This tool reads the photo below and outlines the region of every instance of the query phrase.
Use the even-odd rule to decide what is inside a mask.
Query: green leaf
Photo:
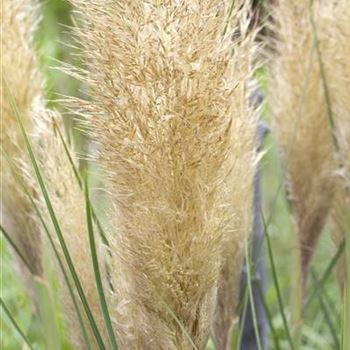
[[[25,184],[23,183],[22,179],[17,176],[15,171],[13,171],[14,176],[15,176],[17,181],[22,188],[24,192],[28,197],[44,229],[44,231],[50,243],[51,247],[58,262],[66,283],[73,303],[74,308],[77,314],[78,320],[80,325],[87,350],[92,350],[89,342],[86,330],[80,310],[78,306],[78,301],[77,303],[76,297],[69,279],[68,274],[66,270],[58,252],[55,244],[52,238],[47,225],[38,207]],[[15,168],[13,163],[6,153],[4,153],[7,161],[12,170]]]
[[[6,92],[8,93],[11,106],[14,113],[21,132],[30,158],[34,170],[41,190],[49,213],[50,217],[58,238],[70,272],[79,295],[84,309],[90,324],[98,345],[100,349],[106,349],[102,339],[84,292],[68,250],[66,243],[51,202],[41,173],[37,162],[30,142],[26,132],[12,94],[8,87],[5,77],[3,77],[5,82]]]
[[[31,265],[24,256],[21,252],[20,250],[10,236],[6,231],[2,225],[0,223],[0,229],[1,231],[4,235],[6,239],[12,247],[18,256],[22,260],[23,264],[27,267],[31,274],[33,275],[35,274],[33,269]]]
[[[292,350],[295,350],[294,344],[292,339],[285,313],[283,304],[282,297],[278,281],[277,275],[272,249],[270,238],[267,229],[265,218],[263,213],[261,213],[264,227],[264,234],[266,238],[269,259],[271,267],[272,275],[275,289],[276,289],[277,296],[279,308],[287,335],[289,345]]]
[[[262,349],[261,344],[259,330],[256,317],[255,303],[254,300],[252,288],[251,273],[250,255],[249,253],[247,244],[245,244],[245,254],[247,258],[246,260],[247,264],[247,281],[248,291],[251,309],[252,313],[253,325],[256,339],[257,343],[257,350],[261,350]]]
[[[96,248],[93,225],[91,208],[90,204],[89,191],[87,180],[85,176],[85,197],[86,213],[88,230],[91,255],[95,277],[100,303],[101,309],[107,329],[109,337],[109,341],[112,349],[117,350],[118,348],[117,343],[113,329],[109,312],[103,288],[103,284],[101,278],[100,270]]]

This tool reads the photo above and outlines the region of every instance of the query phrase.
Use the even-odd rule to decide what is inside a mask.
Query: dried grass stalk
[[[129,1],[123,2],[95,0],[88,2],[77,0],[73,2],[86,20],[85,26],[77,30],[78,41],[84,46],[83,55],[87,63],[86,71],[70,69],[70,73],[77,76],[89,85],[91,101],[75,101],[74,108],[87,117],[86,125],[92,138],[100,144],[100,159],[108,172],[110,182],[108,189],[114,199],[115,209],[111,215],[115,228],[110,239],[113,264],[113,280],[116,290],[113,310],[116,328],[122,349],[164,349],[168,350],[193,349],[192,340],[198,349],[205,349],[216,308],[218,283],[220,283],[220,299],[216,324],[225,324],[222,305],[231,305],[233,299],[227,300],[228,290],[237,295],[243,248],[246,241],[251,204],[255,152],[254,151],[255,119],[248,103],[248,82],[252,74],[252,38],[246,36],[247,20],[237,13],[239,5],[233,9],[234,24],[229,23],[227,32],[223,35],[230,4],[220,0],[204,1]],[[232,41],[233,26],[237,31],[240,25],[241,34]]]
[[[12,238],[28,262],[32,265],[34,272],[38,275],[42,275],[41,253],[39,229],[33,216],[33,209],[21,186],[16,180],[13,171],[7,162],[6,157],[11,158],[15,164],[17,176],[23,180],[20,163],[28,161],[22,136],[16,121],[16,117],[11,104],[11,95],[25,126],[30,133],[33,128],[33,114],[43,105],[42,90],[42,80],[37,67],[37,59],[32,47],[33,34],[36,29],[36,1],[20,0],[4,0],[1,4],[0,11],[1,19],[0,23],[1,39],[1,72],[0,95],[1,116],[0,123],[1,162],[0,166],[1,188],[1,223]],[[33,293],[30,276],[24,265],[17,259],[21,272],[29,291]]]
[[[310,19],[310,11],[313,11],[319,39],[318,43],[320,52],[324,53],[327,48],[328,42],[325,37],[329,23],[327,17],[333,2],[316,2],[310,10],[308,0],[280,0],[276,5],[273,16],[274,30],[276,36],[275,51],[271,66],[271,101],[274,117],[274,128],[277,135],[286,172],[287,185],[289,193],[300,242],[303,285],[305,286],[308,269],[312,255],[330,209],[335,185],[334,169],[336,168],[335,146],[332,137],[332,129],[330,125],[326,99],[315,42],[315,36]],[[322,57],[322,61],[328,64],[330,58]],[[335,91],[330,90],[331,101],[335,95]]]

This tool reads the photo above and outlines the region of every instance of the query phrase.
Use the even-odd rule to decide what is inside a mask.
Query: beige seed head
[[[334,113],[335,131],[335,136],[338,144],[337,157],[337,166],[334,170],[338,179],[335,199],[332,212],[333,226],[333,238],[337,246],[350,234],[349,230],[350,210],[350,64],[349,60],[350,50],[350,4],[348,0],[341,0],[336,2],[332,10],[328,12],[328,16],[329,23],[327,36],[323,39],[328,41],[327,49],[324,54],[327,64],[328,74],[328,83],[329,87],[332,92],[332,104]],[[338,264],[337,269],[338,280],[342,291],[345,285],[346,267],[346,261],[345,254],[343,254]]]
[[[280,0],[276,6],[274,14],[274,30],[276,34],[275,52],[271,64],[271,79],[270,83],[272,108],[274,117],[274,128],[276,132],[286,173],[286,177],[300,244],[304,285],[305,285],[308,267],[316,244],[323,227],[332,203],[335,181],[334,170],[336,166],[335,147],[332,137],[332,129],[330,125],[325,94],[315,42],[315,37],[311,23],[310,16],[312,10],[316,25],[320,50],[323,54],[327,48],[328,42],[325,38],[329,23],[327,19],[332,2],[317,1],[310,11],[309,1],[289,0]],[[329,57],[322,57],[327,67]],[[335,94],[331,89],[330,94],[332,99]],[[327,78],[331,75],[326,70]]]
[[[23,181],[20,164],[27,161],[26,150],[11,103],[12,99],[28,132],[32,132],[33,126],[33,114],[43,104],[42,95],[42,80],[38,70],[36,54],[33,50],[33,34],[36,29],[36,1],[14,0],[3,0],[0,8],[1,54],[1,63],[0,104],[1,109],[0,128],[1,158],[0,170],[1,184],[1,223],[10,235],[37,275],[42,275],[39,231],[33,216],[33,210],[29,200],[23,191],[6,159],[7,156],[14,162],[16,175]],[[25,267],[18,260],[21,271],[29,289],[31,290],[30,278]]]
[[[113,265],[113,280],[116,290],[113,310],[118,337],[122,349],[193,349],[192,340],[199,349],[205,349],[216,308],[218,282],[225,291],[224,278],[219,282],[220,271],[228,259],[241,271],[242,250],[247,236],[246,228],[250,211],[254,158],[255,120],[248,106],[248,81],[252,74],[251,40],[243,36],[231,42],[232,22],[228,23],[228,31],[223,35],[230,5],[222,1],[126,1],[122,6],[117,2],[95,0],[88,3],[78,0],[73,1],[86,21],[82,28],[77,30],[78,37],[84,48],[83,56],[86,61],[86,71],[70,70],[71,74],[78,76],[89,85],[91,101],[77,101],[73,107],[87,117],[86,125],[93,139],[100,144],[100,159],[109,175],[108,191],[113,194],[115,209],[110,215],[115,227],[110,239]],[[235,26],[244,31],[246,22],[236,22]]]

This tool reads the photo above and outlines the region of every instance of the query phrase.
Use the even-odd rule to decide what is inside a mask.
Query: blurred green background
[[[289,315],[289,305],[292,292],[291,288],[295,283],[293,279],[295,275],[295,254],[297,247],[294,236],[292,219],[282,184],[282,171],[275,142],[272,133],[266,139],[264,145],[265,154],[262,161],[263,203],[264,218],[269,222],[268,231],[271,238],[274,259],[276,264],[278,279],[282,294],[287,316]],[[79,60],[74,55],[76,50],[69,47],[75,44],[69,28],[72,24],[71,15],[71,6],[66,0],[47,0],[42,2],[42,19],[36,39],[36,43],[40,58],[41,65],[46,78],[46,89],[49,105],[64,112],[67,127],[70,128],[74,124],[70,115],[57,100],[65,95],[78,96],[82,94],[82,87],[78,82],[56,69],[60,61],[68,63],[79,64]],[[322,296],[327,309],[321,308],[320,298],[315,298],[305,314],[306,321],[303,330],[303,350],[333,350],[337,348],[332,333],[333,326],[339,341],[340,337],[340,309],[341,301],[334,273],[324,287]],[[1,259],[1,295],[18,323],[37,349],[45,349],[44,337],[42,323],[35,315],[34,310],[26,291],[13,269],[13,263],[6,243],[2,237],[0,241]],[[276,331],[281,349],[290,349],[278,305],[276,290],[271,275],[271,267],[266,256],[268,276],[266,299],[271,315],[271,320]],[[335,252],[335,248],[332,242],[327,228],[321,238],[313,263],[312,268],[318,276],[322,275]],[[7,350],[24,349],[22,339],[14,330],[7,317],[2,312],[1,319],[1,349]],[[61,349],[70,349],[69,344],[64,340],[65,336],[62,316],[59,310],[59,304],[56,310],[60,327]],[[264,118],[271,125],[271,117],[267,105],[264,110]],[[267,93],[267,85],[264,79],[267,74],[261,73],[260,79]],[[274,349],[274,343],[270,340],[270,349]],[[84,143],[80,141],[80,148]],[[53,282],[56,276],[52,276]],[[78,136],[79,140],[84,140]]]

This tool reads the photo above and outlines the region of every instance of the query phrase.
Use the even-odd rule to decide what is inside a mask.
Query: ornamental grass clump
[[[15,243],[21,253],[31,267],[35,275],[41,276],[43,271],[41,256],[41,247],[39,229],[34,218],[34,211],[28,198],[15,178],[24,180],[21,168],[28,161],[25,150],[24,143],[17,124],[14,108],[15,106],[23,117],[23,121],[28,131],[32,132],[34,125],[33,115],[43,106],[42,85],[42,79],[37,66],[37,59],[32,47],[33,35],[36,28],[36,1],[14,0],[3,0],[0,10],[1,18],[1,62],[0,105],[1,109],[0,128],[1,158],[0,170],[1,180],[1,225]],[[31,280],[27,269],[19,259],[17,259],[22,274],[29,289],[33,293]],[[8,158],[12,159],[12,166],[7,162]]]
[[[227,337],[226,333],[232,324],[232,316],[222,314],[227,306],[233,314],[238,294],[242,257],[249,230],[255,158],[254,138],[256,129],[256,118],[249,105],[249,84],[253,71],[254,39],[248,33],[247,7],[234,3],[231,17],[230,4],[222,1],[129,1],[123,2],[94,0],[89,2],[74,0],[74,4],[85,23],[75,31],[81,47],[86,70],[68,68],[69,72],[87,84],[91,101],[73,100],[72,108],[86,117],[85,127],[92,139],[99,144],[99,160],[104,166],[109,178],[106,188],[113,195],[114,209],[109,215],[114,227],[109,236],[114,292],[111,298],[111,310],[121,349],[205,349],[215,314],[215,326],[224,325],[224,336],[217,331],[218,339]]]

